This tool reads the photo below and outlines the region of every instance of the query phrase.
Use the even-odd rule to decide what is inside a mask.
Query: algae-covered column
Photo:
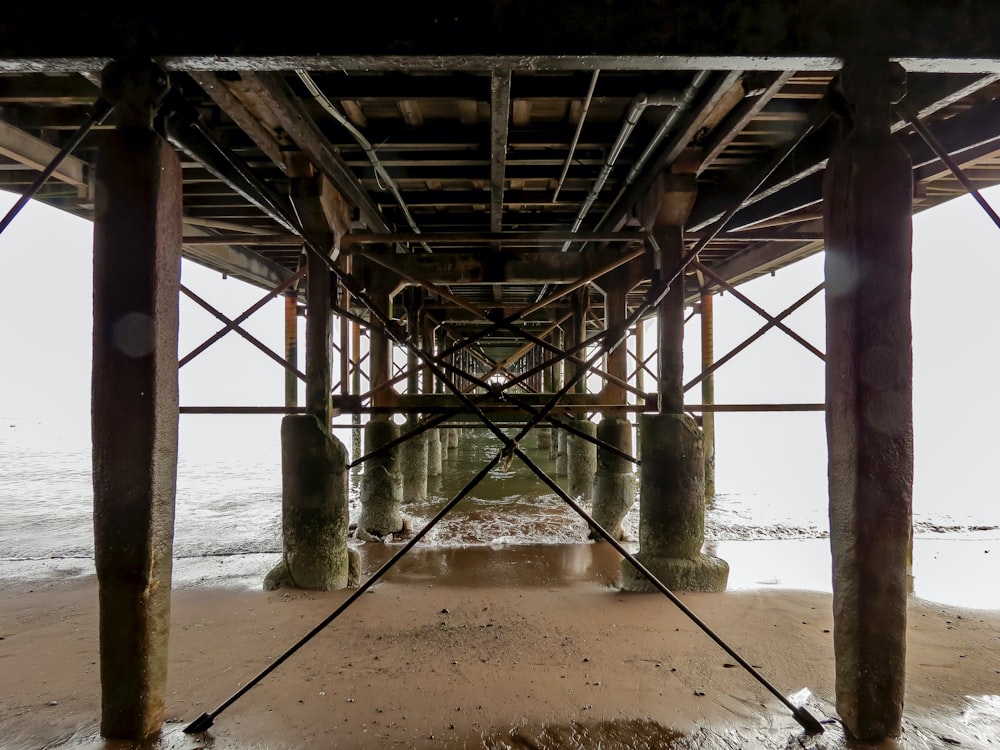
[[[283,559],[265,576],[264,589],[271,590],[286,586],[317,590],[342,589],[356,581],[357,570],[347,545],[349,520],[347,450],[330,432],[331,408],[331,350],[332,328],[331,303],[331,273],[327,263],[334,251],[337,236],[326,214],[341,201],[323,195],[323,178],[314,176],[310,167],[298,158],[290,160],[293,204],[310,236],[321,243],[325,257],[312,250],[307,256],[306,361],[306,413],[285,415],[281,425]]]
[[[380,539],[403,531],[405,522],[401,509],[403,493],[402,477],[398,465],[398,446],[382,450],[366,462],[361,483],[361,497],[362,509],[358,522],[358,535],[363,538]],[[375,326],[370,331],[370,382],[374,393],[371,401],[375,407],[396,406],[397,394],[392,388],[386,387],[390,380],[391,360],[390,341],[380,327]],[[374,414],[365,427],[364,454],[373,453],[399,437],[399,429],[389,414]],[[371,284],[370,296],[374,304],[389,315],[391,308],[392,279],[374,279]]]
[[[94,227],[92,416],[95,558],[99,589],[101,704],[101,735],[114,738],[144,740],[158,733],[164,720],[177,458],[178,398],[177,364],[178,300],[182,227],[181,168],[174,150],[152,129],[152,119],[168,87],[166,73],[153,63],[111,63],[102,74],[103,94],[117,106],[117,128],[104,134],[97,160],[96,202]]]
[[[597,447],[597,463],[592,514],[595,521],[617,539],[624,539],[623,520],[636,499],[635,475],[632,462],[602,445]],[[604,408],[601,422],[597,426],[597,437],[603,442],[618,449],[628,455],[632,455],[632,424],[624,410],[626,391],[622,384],[608,380],[604,385],[602,402],[609,405]],[[629,282],[627,273],[609,274],[605,294],[605,329],[620,331],[627,318],[626,302]],[[624,339],[619,346],[608,354],[607,373],[624,382],[627,377],[627,347]],[[601,538],[592,531],[591,538]]]
[[[705,508],[702,435],[694,419],[683,412],[683,338],[685,294],[684,277],[681,273],[657,310],[659,375],[658,384],[659,413],[641,415],[639,434],[641,467],[639,540],[640,551],[637,557],[667,587],[680,590],[716,591],[725,590],[729,566],[721,559],[703,554]],[[662,277],[669,279],[678,268],[684,253],[682,228],[695,197],[695,176],[687,174],[669,174],[663,176],[661,201],[657,207],[653,233],[661,252],[660,271]],[[624,589],[634,591],[655,591],[627,560],[622,562],[622,584]]]
[[[849,733],[862,740],[876,740],[900,734],[904,691],[907,586],[906,573],[910,536],[913,463],[911,324],[910,315],[912,176],[909,154],[890,135],[891,103],[902,97],[905,79],[899,65],[880,61],[847,61],[841,75],[843,93],[852,111],[853,129],[833,152],[824,177],[824,224],[826,237],[827,363],[827,416],[837,709]]]

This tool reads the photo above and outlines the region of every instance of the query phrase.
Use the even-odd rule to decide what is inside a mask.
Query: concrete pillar
[[[357,536],[364,539],[381,539],[391,534],[401,533],[404,529],[404,518],[401,511],[403,496],[403,484],[398,465],[398,446],[369,459],[364,465],[364,472],[361,478],[360,496],[362,509],[358,522]],[[364,453],[367,454],[396,439],[400,433],[397,426],[390,418],[381,416],[372,419],[365,427]]]
[[[429,469],[427,433],[425,432],[408,440],[399,446],[399,465],[403,483],[402,490],[403,503],[423,503],[427,497],[427,484]],[[416,419],[409,419],[403,428],[404,434],[417,426]]]
[[[702,430],[705,456],[704,465],[706,502],[712,503],[715,496],[715,412],[705,411],[702,415]],[[700,303],[701,337],[701,354],[703,371],[714,365],[714,338],[713,295],[709,293],[702,293]],[[702,403],[708,405],[715,404],[714,389],[714,374],[704,378],[701,383]]]
[[[425,502],[427,495],[428,461],[428,450],[425,432],[404,442],[400,447],[400,470],[403,482],[403,503]],[[405,293],[410,340],[418,347],[423,346],[423,328],[419,306],[419,295],[421,290],[417,287],[409,287]],[[417,394],[420,390],[420,376],[417,371],[420,361],[415,351],[407,349],[407,394]],[[416,428],[418,421],[415,416],[409,416],[403,430],[404,434]]]
[[[534,431],[536,438],[536,447],[547,454],[551,448],[552,440],[552,430],[547,426],[539,426]]]
[[[704,536],[703,446],[700,432],[694,420],[686,414],[645,414],[640,417],[640,519],[638,560],[670,589],[692,591],[723,591],[728,578],[728,566],[723,560],[701,553]],[[622,561],[622,586],[624,590],[650,592],[656,590],[626,561]]]
[[[358,585],[359,563],[356,552],[347,547],[349,517],[347,455],[345,446],[325,429],[314,414],[286,415],[281,424],[282,465],[282,520],[283,554],[281,562],[269,572],[264,581],[264,590],[273,590],[288,586],[314,590],[332,590]]]
[[[842,72],[843,94],[853,109],[853,129],[833,152],[824,177],[824,224],[826,236],[827,364],[827,418],[837,709],[849,733],[859,740],[874,741],[900,733],[904,693],[907,586],[906,573],[911,530],[913,457],[911,324],[910,319],[912,176],[909,156],[890,134],[891,104],[902,96],[905,79],[901,67],[884,61],[861,63],[848,60]]]
[[[96,165],[96,204],[94,228],[92,418],[95,559],[99,588],[101,704],[101,735],[139,741],[159,733],[164,717],[170,606],[178,428],[177,344],[181,235],[181,168],[174,150],[152,130],[152,117],[168,87],[165,71],[152,64],[110,64],[103,73],[103,92],[116,106],[118,128],[103,135]]]
[[[624,539],[623,520],[636,499],[635,476],[631,462],[613,453],[603,446],[598,446],[592,515],[597,523],[618,539]],[[623,409],[626,397],[626,390],[617,383],[606,381],[602,394],[604,403],[615,405],[606,408],[596,433],[601,440],[630,454],[632,450],[632,425]],[[605,328],[609,329],[623,325],[627,317],[626,298],[629,283],[623,278],[608,282],[605,297]],[[627,378],[627,347],[625,341],[608,354],[607,372],[623,381]],[[601,538],[592,533],[590,538]]]
[[[556,435],[557,450],[555,474],[558,477],[564,477],[568,476],[568,435],[565,430],[559,429]]]
[[[616,538],[620,540],[625,538],[625,533],[622,525],[625,517],[636,500],[636,480],[632,462],[598,446],[592,514],[595,521]],[[605,416],[597,426],[596,438],[632,455],[632,422],[623,416]],[[591,538],[600,538],[591,533]]]
[[[286,586],[320,590],[343,588],[357,580],[357,563],[353,578],[348,574],[351,566],[347,543],[349,519],[347,488],[346,447],[330,434],[332,370],[331,272],[324,258],[312,252],[307,256],[306,375],[306,414],[286,416],[281,425],[282,461],[282,518],[283,558],[265,577],[264,590],[272,590]],[[322,209],[322,178],[314,177],[311,166],[297,156],[290,155],[288,169],[291,179],[291,199],[309,234],[323,239],[326,246],[333,247],[333,231]]]
[[[586,440],[576,435],[567,435],[567,457],[568,493],[573,497],[585,502],[591,502],[593,498],[595,476],[597,460],[597,446],[593,443]],[[597,425],[584,418],[573,422],[575,427],[586,434],[592,437],[596,436]]]
[[[441,437],[442,431],[436,428],[427,431],[426,434],[428,459],[427,457],[428,473],[428,477],[437,477],[441,475],[442,471],[442,460],[443,454]]]
[[[695,421],[683,411],[683,379],[684,283],[678,280],[658,307],[659,360],[658,397],[660,414],[643,414],[639,419],[640,485],[639,560],[669,589],[719,592],[725,589],[728,578],[728,565],[721,559],[700,553],[704,538],[704,451],[702,435]],[[673,274],[684,253],[682,227],[694,198],[694,176],[687,174],[664,175],[664,192],[654,228],[654,235],[661,250],[661,278],[667,278]],[[656,590],[626,561],[622,561],[622,587],[630,591],[652,591]]]
[[[360,491],[362,510],[358,521],[357,536],[366,539],[381,539],[389,535],[404,532],[406,521],[400,510],[403,497],[403,482],[399,464],[399,446],[384,451],[365,462]],[[371,349],[370,358],[370,381],[373,389],[390,381],[390,341],[384,334],[373,327],[370,332]],[[364,453],[369,454],[399,437],[399,429],[390,417],[378,415],[372,418],[365,427]],[[388,313],[391,303],[390,290],[385,286],[377,286],[371,294],[374,303]],[[384,389],[372,396],[375,406],[392,405],[396,394],[392,389]]]

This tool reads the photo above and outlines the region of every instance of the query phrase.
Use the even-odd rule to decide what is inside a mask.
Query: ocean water
[[[175,531],[175,586],[217,585],[258,588],[264,574],[281,556],[280,456],[278,450],[278,420],[272,416],[182,416]],[[0,513],[0,582],[85,574],[93,573],[89,441],[59,433],[56,424],[8,417],[0,421]],[[795,479],[788,476],[754,492],[719,494],[706,514],[706,549],[731,563],[730,588],[796,588],[829,591],[830,566],[823,482],[797,493],[787,483]],[[586,545],[586,524],[517,459],[508,467],[497,467],[420,544],[426,548],[482,547],[496,550],[537,545]],[[949,604],[1000,610],[1000,591],[982,585],[1000,575],[1000,527],[987,517],[958,516],[947,506],[915,514],[915,595]],[[459,448],[448,450],[442,477],[430,479],[428,501],[404,508],[418,529],[496,453],[499,443],[484,430],[464,431]],[[523,443],[541,469],[551,473],[555,468],[530,435]],[[625,519],[630,538],[637,538],[638,506]],[[350,506],[353,518],[359,513],[357,476],[353,477]],[[338,436],[350,446],[349,430],[340,430]]]
[[[0,554],[0,583],[48,576],[87,575],[93,570],[89,425],[91,268],[89,223],[33,203],[0,238],[0,257],[11,250],[33,259],[33,274],[0,294]],[[951,263],[977,269],[982,278],[1000,277],[997,231],[970,200],[952,202],[914,219],[913,316],[915,471],[914,500],[914,595],[948,604],[1000,609],[1000,509],[995,468],[996,425],[1000,420],[1000,391],[994,385],[1000,358],[988,336],[998,315],[990,295],[970,293],[946,302],[941,293],[942,249]],[[717,496],[706,517],[706,547],[731,563],[730,587],[780,587],[830,590],[824,418],[821,413],[717,414]],[[175,585],[256,586],[280,553],[280,461],[278,416],[181,416],[177,498]],[[437,548],[585,544],[585,525],[515,460],[509,470],[496,470],[423,543]],[[716,374],[717,403],[823,402],[824,363],[773,329]],[[236,336],[228,336],[180,371],[182,405],[274,405],[282,399],[284,372]],[[468,436],[446,462],[446,476],[432,484],[429,502],[405,509],[419,526],[498,450],[493,439]],[[742,291],[775,315],[823,279],[821,255],[741,287]],[[184,261],[181,281],[233,318],[257,300],[263,292]],[[762,325],[762,320],[727,294],[715,301],[715,351],[717,359]],[[215,319],[182,297],[179,352],[188,352],[220,326]],[[247,329],[278,352],[283,343],[283,305],[271,302],[247,322]],[[823,299],[820,294],[784,321],[823,350]],[[696,315],[686,338],[686,378],[694,377],[699,359]],[[552,469],[529,436],[526,445],[543,469]],[[638,513],[633,509],[626,526],[635,535]],[[350,429],[340,429],[337,436],[350,446]],[[0,193],[0,211],[14,199]],[[986,197],[1000,204],[1000,187]],[[355,478],[352,514],[358,513]]]

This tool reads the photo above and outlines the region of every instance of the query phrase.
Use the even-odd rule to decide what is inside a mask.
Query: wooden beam
[[[491,138],[491,196],[490,225],[493,232],[501,232],[503,203],[504,181],[511,100],[510,101],[511,73],[510,69],[494,69],[491,78],[491,111],[492,115]]]
[[[59,151],[58,148],[0,119],[0,154],[28,167],[41,171],[49,164]],[[88,187],[86,163],[71,155],[66,157],[53,173],[53,177],[79,188]]]

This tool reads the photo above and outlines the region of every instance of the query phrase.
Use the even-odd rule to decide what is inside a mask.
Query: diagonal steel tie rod
[[[183,733],[192,734],[206,732],[213,724],[215,719],[225,710],[266,677],[334,621],[377,582],[460,502],[500,461],[503,453],[499,452],[484,468],[418,532],[404,545],[367,580],[361,585],[339,606],[329,615],[315,626],[304,636],[221,704],[212,712],[204,713],[183,729]]]
[[[600,525],[529,457],[519,448],[518,441],[524,432],[515,439],[510,438],[469,399],[450,383],[445,381],[463,403],[505,446],[504,456],[516,455],[545,484],[575,511],[584,521],[606,541],[660,592],[679,608],[682,613],[704,632],[784,705],[788,708],[797,722],[810,734],[823,733],[823,726],[804,707],[796,706],[756,669],[717,634],[689,608],[663,583],[628,551],[605,529]],[[627,323],[619,333],[627,332],[629,326]],[[606,340],[603,348],[609,348]],[[617,330],[613,328],[608,332]]]

